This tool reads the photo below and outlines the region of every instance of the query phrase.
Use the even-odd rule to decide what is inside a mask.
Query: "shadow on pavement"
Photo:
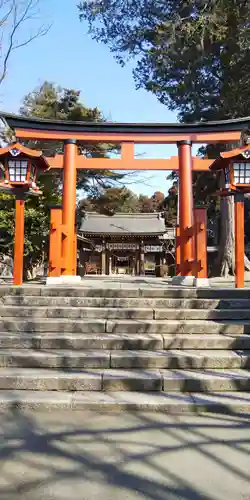
[[[44,413],[23,411],[15,407],[1,414],[0,429],[1,437],[0,470],[0,500],[29,500],[42,499],[63,500],[67,498],[89,500],[100,498],[104,500],[129,500],[141,498],[152,500],[206,500],[250,498],[249,476],[250,418],[243,418],[239,415],[227,416],[220,415],[188,416],[169,416],[161,414],[135,413],[110,414],[75,411],[56,411]]]

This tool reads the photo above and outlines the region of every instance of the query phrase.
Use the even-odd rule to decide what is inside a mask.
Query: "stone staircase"
[[[16,405],[26,408],[50,409],[57,408],[111,410],[154,410],[175,413],[198,411],[242,412],[248,413],[250,409],[250,290],[218,289],[177,289],[169,287],[122,288],[88,287],[83,285],[73,288],[34,286],[20,288],[1,286],[0,291],[0,409]]]

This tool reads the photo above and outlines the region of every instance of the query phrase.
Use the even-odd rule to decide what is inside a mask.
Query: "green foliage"
[[[24,98],[23,105],[20,110],[21,115],[36,117],[44,119],[51,119],[73,121],[99,122],[106,120],[98,108],[87,108],[80,100],[80,92],[72,89],[66,89],[49,82],[45,81],[42,85],[30,93]],[[97,193],[101,188],[114,186],[117,181],[121,181],[125,175],[114,172],[100,170],[82,170],[78,171],[77,188],[92,193]],[[89,157],[107,157],[109,153],[117,152],[117,148],[109,144],[103,144],[83,143],[79,142],[79,151]],[[42,150],[46,156],[50,156],[63,153],[63,142],[41,141],[29,141],[28,145]]]
[[[26,275],[28,270],[48,259],[48,238],[50,223],[50,205],[61,204],[61,191],[62,185],[60,175],[54,175],[47,173],[40,177],[38,184],[43,194],[38,197],[28,198],[25,203],[25,245],[24,260]],[[46,81],[43,85],[25,97],[20,111],[22,115],[49,119],[70,120],[101,121],[105,119],[97,108],[87,108],[80,102],[80,92],[69,89],[62,89]],[[14,198],[4,194],[0,194],[0,254],[12,253],[13,246],[15,209]],[[119,180],[123,179],[123,175],[107,171],[82,171],[78,176],[78,189],[82,189],[87,193],[96,195],[105,188],[110,187]],[[63,144],[53,142],[29,141],[27,146],[42,150],[44,154],[49,156],[63,151]],[[79,144],[80,151],[93,156],[106,157],[109,151],[115,149],[108,145],[98,145]]]
[[[28,271],[31,271],[33,267],[42,263],[46,254],[47,258],[48,248],[49,220],[50,220],[50,206],[61,203],[61,197],[58,191],[55,178],[45,173],[38,181],[39,186],[43,193],[38,197],[30,197],[25,200],[25,238],[24,261],[24,270],[26,277]],[[15,226],[15,197],[0,193],[0,254],[13,254],[13,247]]]
[[[126,188],[110,188],[104,190],[96,196],[89,196],[81,200],[79,204],[80,211],[90,211],[97,212],[108,215],[112,215],[118,212],[123,213],[136,213],[164,212],[166,221],[169,225],[173,225],[173,221],[176,220],[177,194],[177,190],[173,188],[170,190],[167,197],[161,192],[155,192],[151,197],[141,194],[138,196],[130,190]]]
[[[217,119],[247,115],[250,101],[249,88],[250,54],[250,2],[246,0],[163,0],[138,0],[134,2],[125,2],[121,0],[94,0],[90,1],[81,1],[79,7],[80,19],[88,22],[89,30],[93,38],[108,45],[119,61],[124,64],[128,58],[136,58],[136,67],[134,73],[137,86],[153,92],[159,100],[173,110],[177,110],[182,121]]]
[[[175,227],[177,222],[177,217],[178,195],[178,183],[175,181],[171,187],[168,192],[168,196],[164,199],[163,205],[165,217],[165,220],[166,226],[173,227]]]
[[[57,179],[49,174],[43,174],[39,180],[39,186],[42,192],[42,195],[35,197],[29,197],[25,204],[25,269],[31,269],[35,265],[42,263],[45,256],[48,257],[48,239],[50,224],[50,209],[51,205],[56,205],[61,204],[61,195]]]
[[[170,109],[178,111],[180,120],[187,122],[228,119],[249,115],[250,100],[249,85],[250,61],[250,0],[138,0],[134,2],[124,2],[120,0],[94,0],[90,1],[81,1],[79,7],[80,19],[86,20],[93,38],[108,45],[121,64],[125,64],[128,58],[133,58],[136,64],[134,74],[137,87],[141,87],[155,94],[160,101]],[[208,215],[210,219],[221,217],[221,233],[223,237],[220,244],[217,268],[222,273],[227,260],[227,267],[232,271],[234,267],[233,261],[229,262],[228,254],[233,259],[233,238],[222,241],[227,236],[223,228],[226,217],[227,225],[233,235],[231,212],[225,200],[220,203],[215,193],[219,186],[219,177],[206,173],[194,174],[195,201],[205,203],[208,207]],[[205,147],[200,153],[214,159],[221,150],[225,150],[228,146],[223,144]],[[250,206],[246,202],[246,214]]]
[[[15,200],[14,197],[0,192],[0,254],[7,254],[12,252],[14,231],[15,204]]]
[[[30,93],[24,98],[20,113],[26,116],[35,116],[46,119],[66,120],[77,121],[103,121],[104,119],[101,112],[96,108],[86,108],[80,101],[80,92],[72,89],[68,89],[57,86],[52,83],[45,81],[42,85]]]
[[[109,188],[105,189],[95,197],[92,196],[80,202],[81,208],[87,211],[93,211],[102,213],[108,215],[112,215],[117,212],[129,213],[133,213],[137,211],[138,205],[138,198],[133,192],[126,188]]]

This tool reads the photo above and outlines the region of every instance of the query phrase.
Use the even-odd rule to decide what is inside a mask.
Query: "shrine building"
[[[86,248],[80,249],[79,261],[86,274],[115,275],[123,274],[140,276],[141,275],[159,275],[159,267],[165,264],[174,265],[174,259],[171,260],[171,249],[175,249],[175,228],[166,228],[164,219],[160,213],[119,213],[109,216],[88,212],[82,219],[79,234],[88,239],[93,243],[93,250]]]

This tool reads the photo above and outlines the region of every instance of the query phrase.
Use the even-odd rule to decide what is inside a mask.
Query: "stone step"
[[[102,389],[107,392],[114,391],[132,391],[132,390],[144,392],[150,391],[183,392],[207,392],[230,391],[250,391],[250,371],[241,369],[197,370],[149,370],[133,370],[111,369],[103,371],[102,376]]]
[[[157,334],[84,334],[74,334],[70,333],[58,334],[47,332],[39,335],[31,332],[21,333],[18,332],[14,334],[8,333],[0,333],[0,349],[68,349],[79,350],[98,349],[115,350],[130,349],[143,350],[147,349],[151,350],[172,349],[196,349],[200,350],[205,349],[239,349],[237,350],[245,349],[250,350],[250,335],[225,335],[221,334],[217,335],[211,334],[202,335],[198,334],[177,334],[173,335],[169,334],[165,335]]]
[[[75,351],[69,350],[40,350],[10,349],[0,351],[0,367],[41,368],[55,368],[63,370],[68,370],[84,368],[98,369],[107,368],[130,369],[149,369],[153,368],[170,369],[207,369],[246,368],[250,367],[250,351],[210,350],[157,350],[153,351],[145,350],[79,350]]]
[[[89,350],[83,351],[61,350],[45,350],[43,351],[39,350],[9,349],[9,350],[0,350],[0,367],[35,368],[55,368],[67,371],[68,370],[83,368],[89,368],[93,369],[100,368],[110,368],[110,351],[102,350]]]
[[[192,369],[207,369],[211,368],[215,369],[238,368],[248,368],[250,365],[250,351],[212,350],[174,350],[142,351],[121,351],[115,350],[111,351],[110,362],[110,367],[122,369],[140,368],[147,369],[145,368]]]
[[[244,335],[204,334],[179,334],[171,335],[167,334],[162,336],[163,338],[163,349],[195,349],[199,350],[208,349],[216,349],[221,350],[219,349],[245,350],[243,349],[250,350],[250,335]]]
[[[49,333],[38,335],[31,332],[11,334],[5,333],[0,333],[0,348],[5,349],[50,349],[71,349],[75,350],[101,349],[111,350],[116,349],[149,349],[151,350],[164,348],[164,340],[162,335],[152,334],[153,335],[127,334],[83,334],[79,335],[70,333],[61,334]],[[236,345],[240,350],[246,346],[250,348],[250,336],[245,336],[245,344],[239,336],[235,338],[230,337],[224,342],[220,343],[217,335],[218,344],[218,348],[227,348]],[[216,338],[214,342],[209,343],[209,346],[215,348]],[[194,343],[190,343],[191,347],[193,348]],[[174,342],[174,338],[171,340]]]
[[[174,298],[178,299],[183,298],[196,299],[243,299],[241,298],[249,299],[250,290],[246,288],[245,289],[213,288],[176,288],[166,283],[159,281],[159,285],[152,284],[152,286],[139,287],[135,286],[128,289],[122,282],[119,289],[117,285],[110,287],[105,286],[99,287],[94,282],[92,286],[84,286],[84,279],[83,282],[77,286],[68,287],[62,286],[53,287],[36,285],[25,285],[21,287],[1,286],[0,293],[0,297],[4,297],[8,295],[54,297],[95,297],[118,298],[133,298],[137,297],[154,298]]]
[[[103,377],[103,372],[100,370],[75,370],[71,372],[66,372],[58,370],[42,368],[43,369],[33,368],[15,368],[0,368],[0,390],[7,389],[17,390],[52,391],[99,391],[103,390],[103,385],[102,381]]]
[[[84,308],[78,307],[52,307],[4,306],[0,306],[0,318],[61,318],[69,319],[106,319],[149,320],[153,319],[160,320],[236,320],[250,320],[250,309],[217,309],[213,310],[199,309],[164,309],[136,308],[132,309],[122,308],[114,308],[88,307]]]
[[[115,369],[99,370],[83,370],[70,372],[66,372],[48,369],[1,368],[0,369],[0,390],[51,391],[103,391],[107,392],[116,391],[132,391],[149,392],[153,391],[180,392],[195,392],[250,391],[250,372],[246,370],[237,369],[225,370],[120,370]]]
[[[0,318],[0,331],[12,333],[17,332],[33,332],[37,333],[48,332],[59,334],[65,333],[74,333],[101,334],[105,333],[120,334],[172,334],[220,334],[235,335],[250,334],[250,320],[224,320],[222,321],[200,320],[120,320],[116,319],[112,320],[96,319],[92,318],[87,319],[47,318],[46,321],[42,318],[30,318],[24,319],[7,317],[5,318]]]
[[[161,334],[225,334],[229,335],[244,334],[250,334],[250,320],[225,320],[221,321],[201,320],[147,320],[143,321],[135,320],[108,320],[106,323],[106,332],[118,334],[120,333]],[[1,319],[0,321],[0,328],[1,326]]]
[[[20,320],[19,318],[0,318],[0,331],[11,332],[9,333],[20,332],[18,333],[27,332],[34,332],[39,333],[43,332],[64,333],[64,332],[71,333],[85,333],[92,334],[105,333],[106,329],[106,320],[96,319],[69,320],[66,318],[53,318],[45,320],[41,318],[29,318]]]
[[[138,297],[132,298],[117,298],[95,297],[86,297],[34,296],[12,295],[2,297],[1,303],[6,306],[24,306],[35,307],[39,306],[48,307],[92,307],[121,308],[134,309],[132,308],[171,309],[250,309],[250,299],[243,298],[241,299],[206,299],[158,298],[159,299]]]
[[[105,393],[101,391],[85,392],[78,391],[69,393],[65,392],[43,391],[21,391],[5,390],[0,392],[0,410],[12,409],[16,407],[23,409],[29,409],[37,411],[51,410],[60,409],[74,410],[115,411],[129,411],[133,412],[138,411],[157,411],[172,414],[213,412],[218,412],[221,414],[232,414],[241,413],[249,416],[250,410],[250,393],[246,392],[233,392],[209,394],[196,393],[186,394],[177,393],[173,392],[169,393],[153,392],[145,393],[141,392],[123,391]]]
[[[250,309],[216,309],[212,310],[200,309],[181,309],[177,310],[173,309],[154,309],[153,312],[153,318],[157,320],[193,320],[243,320],[245,319],[248,320],[250,319]]]
[[[240,391],[250,391],[250,371],[245,369],[219,369],[193,370],[188,369],[184,370],[161,370],[160,372],[163,379],[163,391],[197,392]]]
[[[96,334],[74,334],[70,333],[58,334],[48,332],[39,335],[31,332],[21,333],[18,332],[13,334],[0,332],[0,348],[5,349],[60,349],[78,349],[82,350],[91,349],[104,349],[108,350],[119,349],[141,350],[148,349],[150,350],[159,349],[227,349],[245,349],[250,350],[250,335],[194,334],[177,334],[173,335],[169,334],[164,335],[158,334]]]

